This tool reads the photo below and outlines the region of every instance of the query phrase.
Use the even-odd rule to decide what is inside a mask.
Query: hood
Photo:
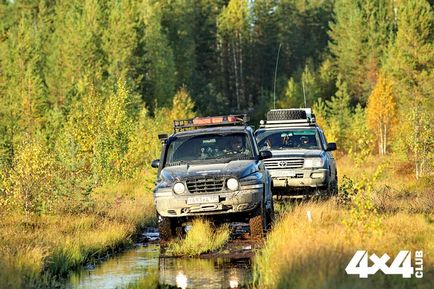
[[[271,151],[273,156],[273,158],[292,157],[308,158],[311,157],[318,157],[322,156],[325,152],[321,150],[311,150],[295,149],[293,150],[273,150]]]
[[[257,171],[258,169],[257,165],[255,160],[234,160],[227,163],[198,164],[185,164],[177,166],[172,166],[164,168],[161,172],[161,177],[169,181],[178,180],[194,177],[209,176],[233,176],[239,178],[247,176]]]

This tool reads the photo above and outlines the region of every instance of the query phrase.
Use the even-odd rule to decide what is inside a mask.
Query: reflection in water
[[[237,288],[250,282],[251,278],[250,263],[249,259],[240,260],[236,262],[224,259],[212,259],[160,258],[160,276],[159,280],[161,284],[175,285],[181,288],[205,288],[209,289],[218,288]]]
[[[187,287],[187,279],[186,275],[184,275],[182,271],[179,271],[177,275],[176,276],[176,286],[181,288],[182,289],[186,289]]]
[[[233,261],[226,259],[206,259],[184,258],[159,258],[160,254],[160,249],[158,245],[151,245],[147,246],[139,246],[127,251],[122,254],[110,258],[92,269],[86,269],[72,274],[66,287],[83,289],[92,288],[124,288],[131,284],[136,284],[135,288],[150,288],[146,283],[147,279],[159,278],[160,284],[164,284],[176,286],[183,289],[202,288],[210,289],[217,288],[237,288],[249,283],[251,280],[250,259],[245,259],[237,261]],[[154,275],[159,268],[159,277]]]
[[[150,269],[154,268],[154,269],[158,268],[158,259],[160,252],[159,246],[155,245],[144,246],[138,246],[121,254],[109,259],[98,265],[93,269],[84,269],[71,275],[67,288],[87,289],[88,288],[114,288],[123,287],[134,281],[144,277]]]

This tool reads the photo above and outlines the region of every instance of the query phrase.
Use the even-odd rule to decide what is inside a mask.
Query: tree
[[[53,23],[54,30],[51,34],[50,39],[46,44],[51,48],[48,53],[47,58],[48,63],[44,70],[49,93],[49,100],[52,104],[61,106],[70,104],[72,100],[77,94],[78,84],[85,78],[96,88],[100,89],[102,86],[102,82],[104,55],[101,45],[103,15],[101,4],[98,0],[93,0],[79,1],[75,0],[73,1],[58,1],[54,7],[55,15],[53,18],[54,24]]]
[[[373,133],[377,135],[377,139],[379,154],[383,155],[387,154],[387,149],[393,126],[397,123],[397,109],[395,100],[393,94],[393,87],[390,78],[383,74],[381,74],[374,89],[369,97],[367,107],[367,122],[368,126]]]
[[[336,94],[332,97],[330,101],[326,101],[327,111],[326,113],[328,122],[328,133],[329,139],[332,139],[341,146],[344,150],[349,147],[347,142],[349,141],[346,137],[349,124],[351,120],[350,115],[351,115],[350,102],[350,96],[348,91],[348,87],[345,81],[343,81],[341,76],[339,73],[336,84],[337,88]]]
[[[433,35],[434,19],[434,13],[428,1],[409,0],[400,2],[397,11],[398,16],[396,41],[391,48],[386,68],[392,77],[397,98],[400,118],[411,128],[407,131],[401,131],[401,136],[405,141],[405,146],[415,167],[416,178],[427,176],[434,165],[434,154],[432,148],[434,144],[433,122],[434,118],[434,104],[433,100],[434,82],[434,39]]]
[[[143,39],[144,43],[146,68],[145,79],[146,85],[144,91],[148,105],[153,105],[155,101],[159,105],[163,106],[168,104],[175,91],[176,79],[176,73],[173,52],[168,42],[167,38],[161,25],[161,10],[158,2],[146,0],[142,4],[142,18],[145,26]]]
[[[330,25],[330,30],[329,34],[331,39],[329,46],[334,57],[338,71],[341,73],[343,79],[348,85],[350,95],[355,100],[365,104],[376,78],[376,72],[380,63],[384,56],[393,28],[393,24],[391,20],[393,17],[393,10],[389,0],[355,0],[339,0],[335,2],[334,11],[334,20]],[[370,75],[374,75],[374,77],[367,77]]]
[[[237,111],[240,111],[242,106],[252,106],[251,100],[246,101],[245,96],[245,77],[244,66],[245,58],[244,49],[249,37],[248,26],[249,28],[249,19],[247,0],[230,0],[226,8],[224,7],[217,20],[218,31],[220,38],[220,42],[221,52],[223,56],[223,70],[228,72],[227,78],[228,76],[227,84],[234,91],[235,97],[235,101],[230,101],[235,106]]]

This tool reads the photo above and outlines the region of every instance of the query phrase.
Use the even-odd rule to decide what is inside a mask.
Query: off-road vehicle
[[[269,171],[272,178],[272,188],[273,194],[278,195],[296,196],[317,195],[327,196],[337,193],[337,172],[336,163],[331,151],[336,150],[336,144],[332,142],[328,143],[322,129],[316,124],[315,117],[310,108],[302,109],[278,109],[272,110],[267,113],[267,121],[261,121],[260,127],[255,133],[256,138],[260,150],[271,150],[273,157],[265,161],[265,165]]]
[[[217,223],[222,222],[249,222],[251,235],[255,237],[261,236],[270,224],[274,214],[271,190],[271,178],[262,161],[273,156],[268,150],[259,151],[254,136],[254,130],[247,125],[247,118],[244,114],[215,117],[199,117],[191,119],[174,121],[174,132],[171,136],[163,135],[158,135],[163,145],[160,159],[152,161],[152,167],[158,168],[157,180],[154,195],[161,241],[167,240],[183,232],[183,228],[193,217],[204,216]]]

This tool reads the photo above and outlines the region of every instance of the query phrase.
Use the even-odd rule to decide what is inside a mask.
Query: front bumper
[[[278,188],[310,188],[323,187],[327,186],[329,171],[328,169],[324,169],[305,169],[289,170],[287,171],[282,169],[276,170],[269,170],[270,174],[272,178],[272,183],[273,187]]]
[[[181,195],[174,194],[171,188],[160,188],[154,192],[154,198],[156,207],[158,214],[164,217],[184,217],[200,215],[218,215],[230,213],[240,213],[249,212],[255,209],[262,200],[263,192],[263,184],[257,184],[240,188],[242,189],[234,192],[227,191],[206,194],[194,194],[188,193]],[[200,196],[214,196],[219,195],[219,201],[211,203],[191,204],[187,203],[188,198]]]

